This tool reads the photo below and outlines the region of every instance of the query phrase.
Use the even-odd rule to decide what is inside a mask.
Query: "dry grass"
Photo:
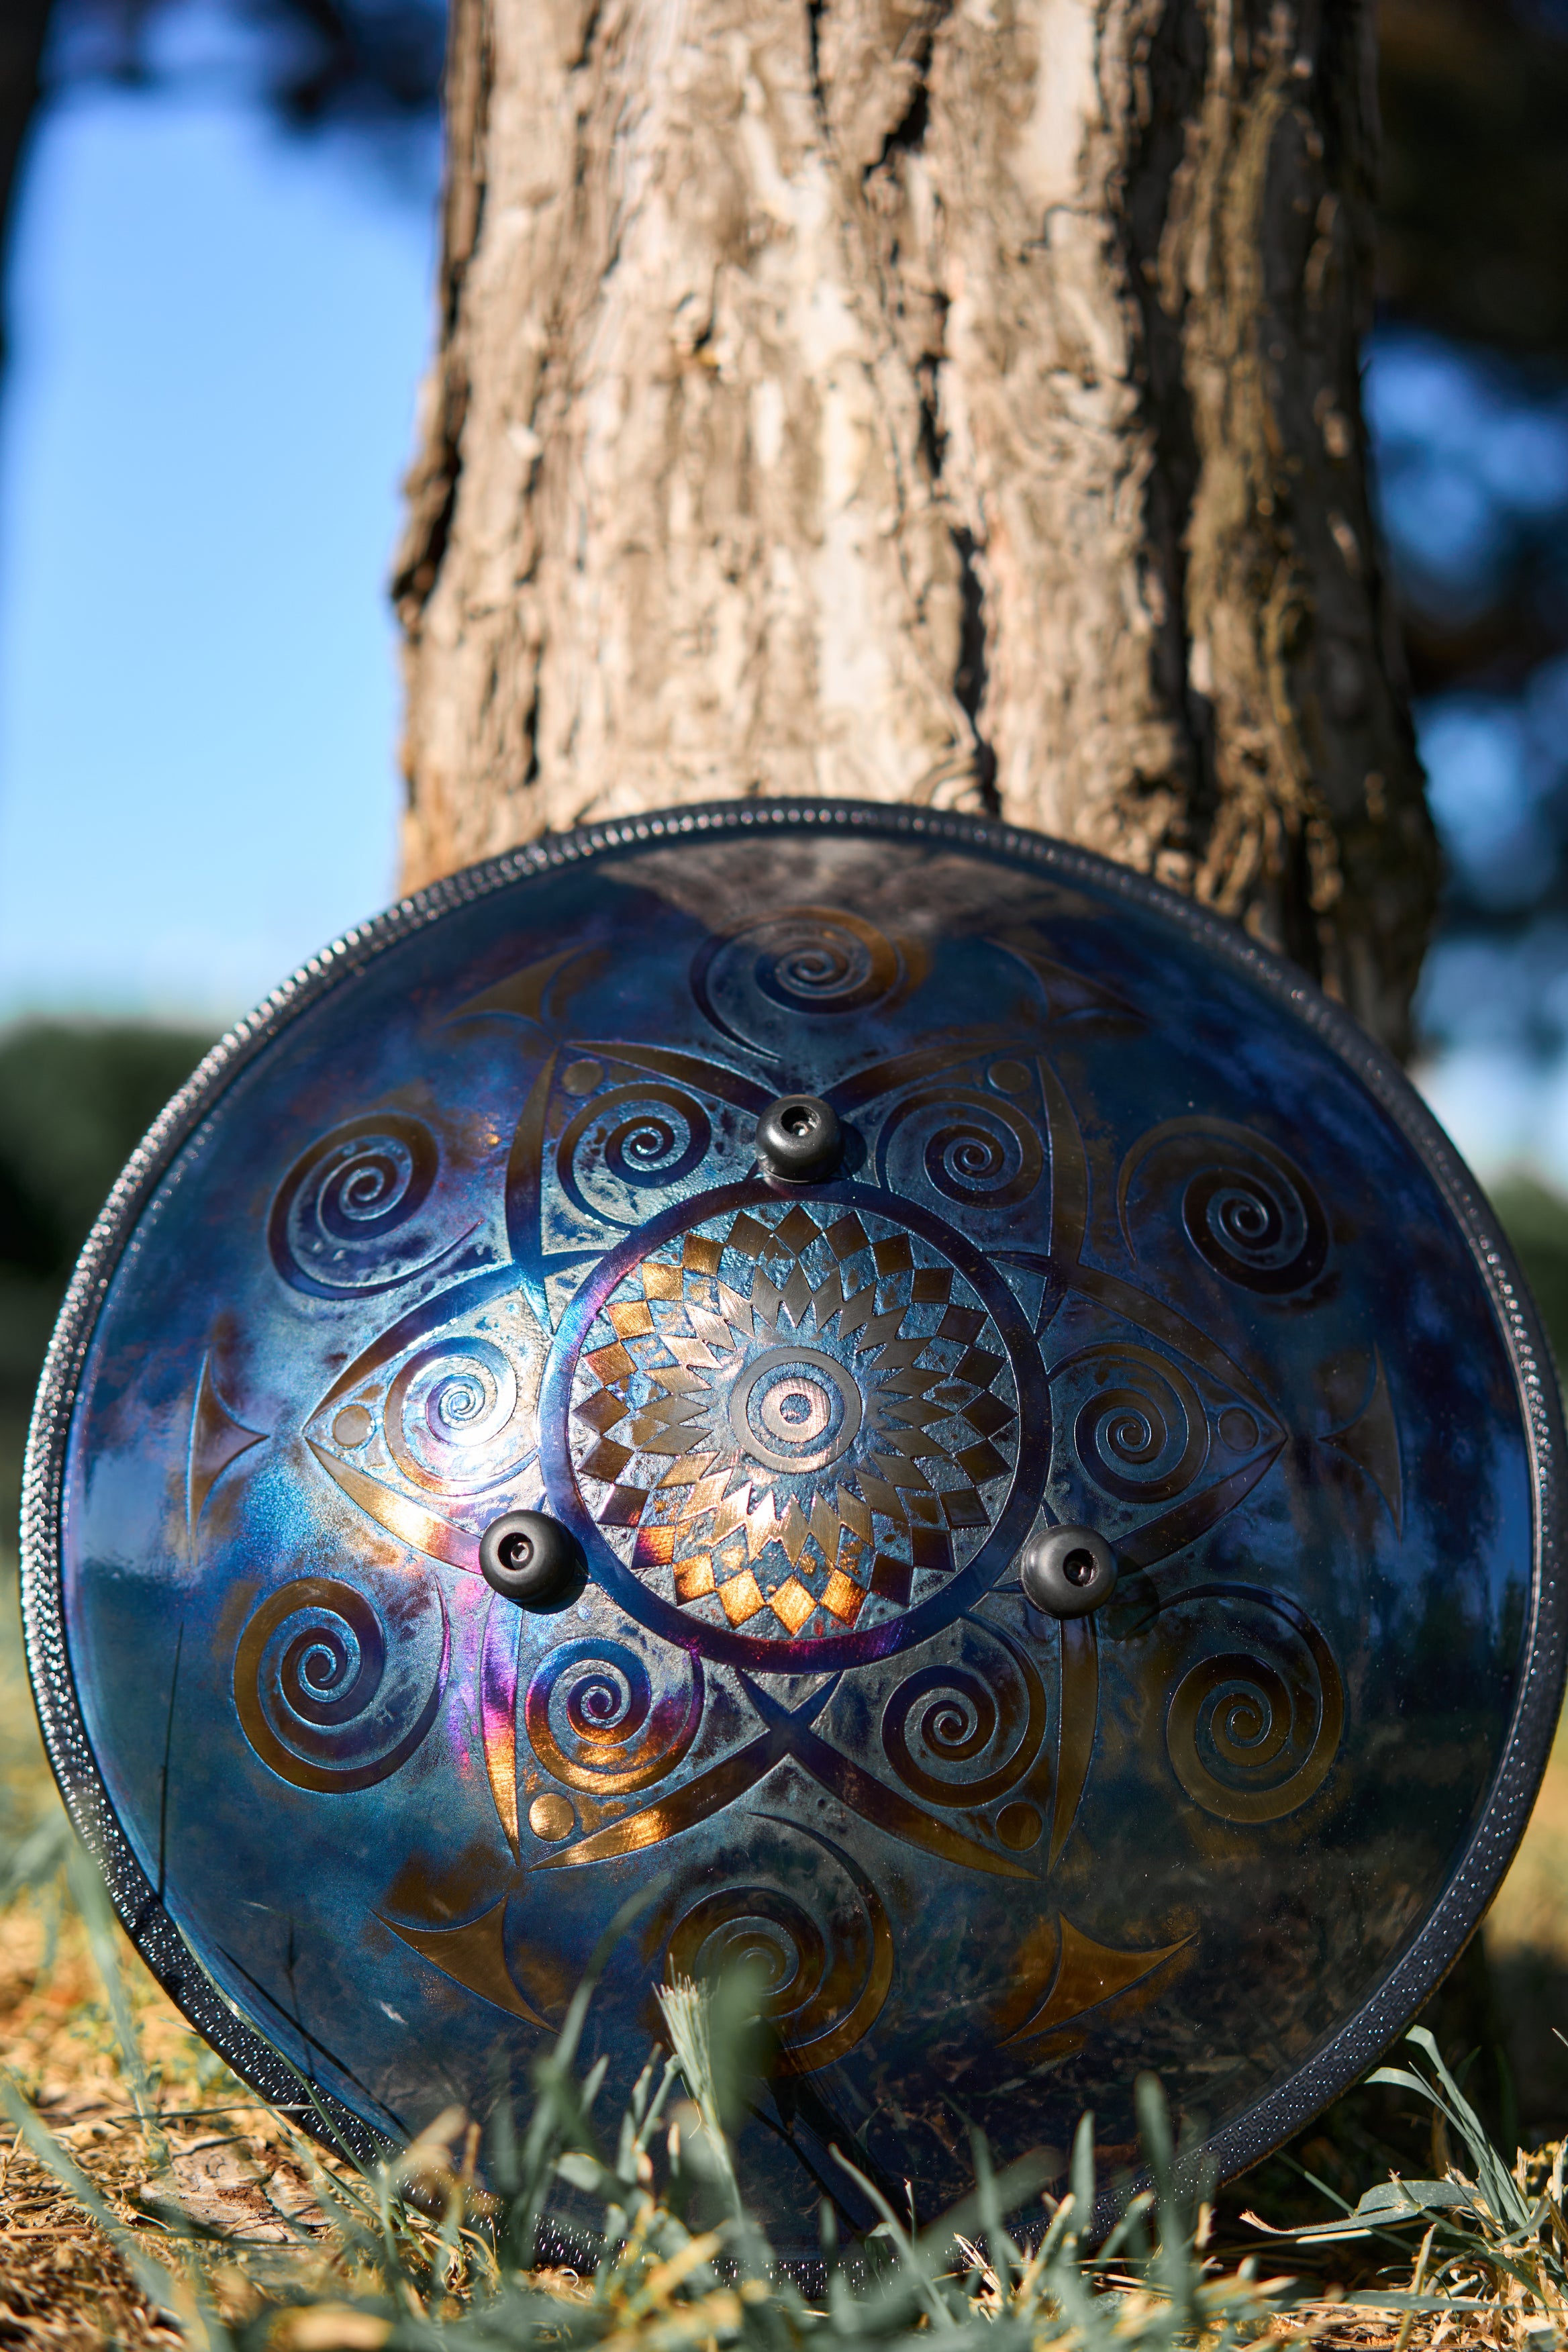
[[[155,2097],[156,2139],[137,2116],[117,2057],[113,2031],[80,1920],[67,1908],[55,1927],[44,1906],[27,1901],[0,1916],[0,2065],[34,2102],[50,2131],[89,2177],[118,2219],[156,2251],[169,2245],[157,2209],[172,2200],[193,2222],[227,2237],[241,2263],[216,2259],[211,2267],[219,2306],[239,2318],[257,2305],[256,2290],[285,2268],[300,2278],[316,2269],[327,2283],[331,2250],[300,2250],[289,2224],[320,2231],[322,2218],[286,2126],[248,2095],[196,2039],[145,1971],[127,1961],[127,1985]],[[72,2198],[0,2122],[0,2346],[69,2347],[174,2346],[179,2331],[151,2307],[121,2257]]]

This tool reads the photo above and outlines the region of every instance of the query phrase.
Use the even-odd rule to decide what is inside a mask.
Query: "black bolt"
[[[564,1591],[579,1574],[581,1560],[577,1546],[566,1529],[550,1516],[534,1511],[513,1511],[496,1518],[486,1529],[479,1542],[479,1560],[483,1576],[495,1591],[520,1606],[542,1606]]]
[[[823,1181],[836,1171],[842,1154],[843,1138],[839,1119],[829,1103],[813,1096],[798,1093],[778,1098],[758,1120],[755,1149],[767,1174],[795,1183]]]
[[[1019,1559],[1020,1582],[1026,1598],[1037,1608],[1060,1619],[1085,1616],[1100,1607],[1115,1590],[1118,1575],[1116,1560],[1110,1548],[1096,1531],[1083,1526],[1059,1526],[1041,1531],[1027,1542]]]

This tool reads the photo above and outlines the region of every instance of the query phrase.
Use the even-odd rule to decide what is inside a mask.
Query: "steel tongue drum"
[[[656,1988],[745,1959],[759,1972],[773,2053],[740,2139],[744,2186],[784,2248],[814,2248],[825,2193],[853,2231],[875,2217],[833,2150],[931,2218],[968,2184],[973,2126],[999,2158],[1068,2146],[1086,2108],[1108,2168],[1135,2160],[1134,2078],[1148,2068],[1226,2172],[1264,2153],[1366,2066],[1427,1996],[1480,1916],[1524,1823],[1557,1717],[1563,1663],[1558,1403],[1534,1318],[1478,1190],[1397,1069],[1294,971],[1226,925],[1127,872],[1050,840],[926,812],[804,802],[691,809],[553,838],[435,887],[343,940],[224,1041],[135,1156],[85,1250],[37,1410],[25,1512],[26,1637],[50,1758],[132,1937],[188,2017],[247,2080],[370,2147],[407,2137],[448,2105],[521,2105],[592,1952],[633,1895],[646,1906],[613,1948],[586,2030],[614,2112],[659,2031]]]

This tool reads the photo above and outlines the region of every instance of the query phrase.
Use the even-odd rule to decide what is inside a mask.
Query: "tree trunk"
[[[457,0],[451,55],[441,334],[395,589],[407,641],[407,886],[553,827],[696,798],[822,793],[988,811],[1094,847],[1194,893],[1289,952],[1398,1047],[1435,899],[1436,866],[1369,509],[1357,353],[1368,306],[1375,114],[1373,10],[1356,0]]]
[[[4,0],[0,7],[0,265],[8,257],[20,160],[37,111],[41,88],[41,67],[51,0]],[[5,338],[4,317],[0,317],[0,363],[4,361]]]

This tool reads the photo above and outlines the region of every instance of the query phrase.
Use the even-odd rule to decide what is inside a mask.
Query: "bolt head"
[[[565,1528],[544,1513],[514,1510],[492,1521],[480,1538],[479,1558],[482,1575],[496,1591],[520,1606],[542,1607],[563,1596],[574,1583],[582,1568],[578,1547]]]
[[[1094,1529],[1080,1526],[1059,1526],[1040,1531],[1027,1541],[1019,1559],[1020,1583],[1026,1598],[1039,1610],[1061,1619],[1082,1617],[1098,1609],[1114,1591],[1118,1578],[1117,1562],[1110,1546]]]
[[[837,1115],[826,1101],[808,1094],[792,1094],[779,1098],[761,1116],[756,1131],[756,1150],[766,1173],[787,1182],[823,1181],[836,1171],[842,1155],[844,1137]]]

